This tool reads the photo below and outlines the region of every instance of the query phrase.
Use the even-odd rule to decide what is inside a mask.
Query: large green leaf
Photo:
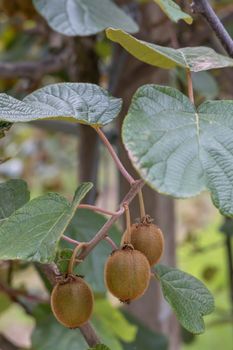
[[[199,106],[197,110],[187,97],[174,88],[154,85],[146,85],[138,89],[134,96],[127,116],[123,125],[123,142],[135,167],[141,175],[149,184],[160,192],[180,198],[184,198],[196,195],[206,188],[210,191],[215,205],[219,208],[222,213],[229,216],[233,215],[233,165],[232,161],[233,151],[233,101],[208,101]]]
[[[4,183],[0,183],[0,225],[12,214],[18,209],[28,202],[30,198],[30,195],[26,182],[22,180],[14,179],[15,180],[10,180]]]
[[[175,49],[169,47],[165,47],[139,40],[127,33],[121,30],[117,30],[110,28],[106,30],[107,37],[111,40],[119,44],[126,50],[135,57],[140,60],[151,65],[167,69],[178,67],[182,67],[195,72],[217,68],[221,68],[233,66],[233,59],[227,57],[216,53],[213,49],[206,47],[190,47]]]
[[[83,263],[78,265],[78,273],[85,276],[86,280],[92,285],[93,290],[97,293],[105,293],[106,289],[104,285],[103,270],[104,272],[104,265],[108,256],[111,252],[111,247],[106,241],[102,241],[96,246],[94,251],[85,259]],[[66,233],[71,237],[79,241],[87,241],[91,239],[105,223],[107,219],[104,216],[85,209],[79,209],[76,213],[70,224],[67,229]],[[117,244],[120,242],[120,233],[116,226],[114,226],[109,230],[109,234]],[[66,242],[62,242],[63,247],[70,247]]]
[[[118,308],[114,307],[105,299],[100,299],[95,302],[94,315],[92,321],[96,328],[100,330],[103,329],[101,333],[110,335],[110,339],[116,337],[118,339],[128,343],[134,341],[137,333],[137,327],[129,322],[125,317],[119,310]],[[104,343],[106,343],[115,350],[114,344],[111,344],[108,340],[108,343],[105,339]]]
[[[214,309],[214,299],[209,291],[201,281],[190,275],[177,269],[161,265],[156,265],[155,270],[156,274],[160,281],[164,297],[174,310],[182,326],[192,333],[197,334],[203,333],[205,329],[203,318],[203,316],[210,314]]]
[[[23,101],[20,101],[6,94],[0,94],[0,120],[11,122],[26,122],[41,119],[65,119],[72,122],[78,122],[90,125],[104,125],[112,121],[119,114],[121,107],[121,100],[110,96],[106,90],[94,84],[82,83],[61,83],[49,85],[34,92],[23,99]]]
[[[46,19],[48,23],[54,30],[59,32],[68,36],[83,36],[95,34],[110,26],[116,28],[120,28],[133,33],[138,32],[138,25],[116,5],[110,0],[59,0],[59,5],[57,0],[33,0],[35,6],[41,15]]]
[[[34,199],[27,203],[22,207],[14,212],[0,227],[0,259],[5,260],[14,259],[18,259],[30,261],[36,261],[44,263],[53,261],[55,257],[58,243],[61,237],[74,215],[79,203],[86,194],[92,187],[92,183],[83,183],[78,188],[76,192],[72,203],[70,203],[63,197],[55,193],[50,193]]]
[[[5,132],[9,130],[12,124],[7,122],[1,121],[0,122],[0,139],[4,137],[5,136]]]
[[[191,24],[192,24],[193,20],[191,16],[181,10],[180,6],[173,1],[171,0],[154,0],[158,6],[162,9],[162,11],[166,13],[166,14],[172,21],[177,22],[180,20],[184,20],[186,23]]]

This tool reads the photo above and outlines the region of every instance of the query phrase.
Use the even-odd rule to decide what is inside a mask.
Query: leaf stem
[[[135,182],[134,178],[130,175],[121,162],[115,151],[112,146],[103,132],[99,127],[95,127],[95,129],[101,139],[107,148],[115,163],[117,167],[121,173],[130,184],[131,185]]]
[[[83,243],[79,243],[75,248],[72,255],[70,260],[69,263],[67,272],[68,274],[72,274],[73,273],[73,269],[78,251],[82,249],[86,246],[86,243],[82,242]]]
[[[66,241],[72,244],[78,245],[81,243],[79,242],[78,241],[71,238],[65,235],[62,235],[61,238]]]
[[[191,73],[190,69],[186,69],[187,82],[188,86],[188,95],[190,100],[194,105],[194,99],[193,86]]]
[[[101,213],[112,216],[113,215],[117,214],[117,212],[115,212],[103,209],[93,205],[86,204],[82,204],[78,206],[78,208],[83,209],[87,209],[92,210],[92,211]]]
[[[142,191],[141,189],[138,193],[139,199],[140,213],[141,219],[145,217],[146,215],[144,200]]]

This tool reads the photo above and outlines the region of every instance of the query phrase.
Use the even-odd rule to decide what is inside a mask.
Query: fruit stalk
[[[190,100],[194,105],[194,97],[193,86],[191,72],[189,69],[186,69],[187,82],[188,86],[188,95]]]
[[[69,273],[67,274],[71,274],[73,273],[73,269],[78,251],[82,249],[86,246],[86,243],[81,243],[77,245],[74,250],[70,260],[69,263],[67,272]]]
[[[145,207],[144,202],[142,190],[141,189],[138,193],[139,198],[140,214],[141,219],[145,217],[146,215]]]

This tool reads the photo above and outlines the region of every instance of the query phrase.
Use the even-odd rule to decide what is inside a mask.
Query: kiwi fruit
[[[94,299],[92,291],[88,284],[84,280],[83,278],[78,276],[72,275],[68,275],[57,282],[53,289],[51,296],[51,307],[54,315],[59,322],[63,325],[68,328],[74,329],[79,327],[88,321],[91,316],[93,309],[93,303]]]
[[[131,243],[134,248],[144,254],[147,258],[149,262],[150,266],[156,265],[160,259],[163,253],[164,247],[164,239],[163,234],[159,227],[152,223],[152,219],[148,216],[143,218],[140,223],[136,223],[131,226],[130,230],[131,236],[130,235]],[[127,233],[125,232],[122,239],[122,244]]]
[[[105,267],[104,276],[105,274],[105,282],[106,286],[111,293],[121,301],[127,303],[133,300],[137,299],[143,295],[147,289],[149,285],[151,273],[149,263],[146,257],[140,252],[136,250],[130,245],[126,244],[120,249],[113,252],[106,262]]]

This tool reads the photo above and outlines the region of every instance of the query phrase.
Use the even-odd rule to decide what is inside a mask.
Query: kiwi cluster
[[[104,274],[106,287],[110,292],[122,302],[129,303],[133,300],[140,298],[148,288],[151,276],[151,267],[158,262],[162,255],[164,246],[164,240],[162,232],[157,226],[153,224],[150,217],[147,215],[142,218],[140,222],[132,225],[128,222],[127,229],[123,234],[120,249],[114,250],[108,258],[105,264]],[[72,329],[80,327],[88,321],[92,314],[94,301],[93,293],[90,287],[82,277],[73,274],[73,265],[76,252],[74,251],[73,256],[70,261],[68,273],[59,279],[52,292],[51,297],[51,307],[55,317],[64,326]]]
[[[152,219],[147,215],[141,219],[140,223],[133,224],[124,233],[121,242],[121,249],[114,251],[108,259],[105,265],[105,283],[109,291],[122,302],[129,303],[133,300],[140,298],[144,294],[148,287],[150,281],[151,273],[150,268],[159,261],[162,255],[164,246],[164,240],[162,232],[157,226],[152,223]]]

